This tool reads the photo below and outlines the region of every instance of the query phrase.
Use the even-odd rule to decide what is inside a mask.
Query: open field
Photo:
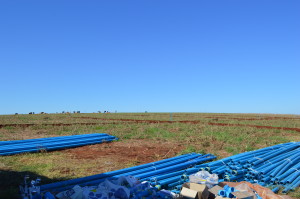
[[[98,133],[107,133],[121,138],[117,142],[93,145],[59,151],[30,154],[23,154],[11,156],[0,157],[0,199],[16,198],[18,186],[21,182],[25,173],[35,176],[41,176],[42,183],[46,183],[96,174],[158,160],[189,152],[212,153],[221,158],[247,151],[291,141],[300,141],[300,116],[292,115],[248,114],[178,113],[173,113],[171,119],[169,113],[124,113],[94,114],[54,114],[32,115],[6,115],[0,116],[0,140],[6,140],[25,139],[77,134]],[[290,193],[291,197],[300,198],[299,188],[297,192]]]

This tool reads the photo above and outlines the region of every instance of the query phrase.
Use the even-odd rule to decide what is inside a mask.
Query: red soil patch
[[[136,116],[141,117],[139,116],[144,117],[149,117],[151,115],[130,115],[132,116]]]
[[[287,120],[287,119],[291,120],[296,119],[300,119],[300,118],[286,117],[272,117],[256,118],[236,118],[223,116],[219,116],[217,117],[206,117],[204,118],[219,119],[225,119],[236,120],[240,121],[247,120],[251,121],[260,120],[274,120],[283,119]]]
[[[287,130],[295,131],[300,132],[300,128],[296,128],[284,127],[277,127],[267,126],[251,125],[238,124],[234,124],[218,123],[207,123],[210,125],[225,126],[238,126],[253,127],[261,129],[272,129]]]
[[[151,162],[166,158],[174,157],[179,152],[185,147],[180,144],[168,143],[160,141],[135,140],[130,140],[125,142],[116,142],[106,143],[91,145],[70,149],[64,151],[69,154],[74,158],[79,159],[97,159],[95,158],[104,159],[110,159],[115,162],[121,163],[142,164]]]
[[[48,123],[36,124],[32,123],[22,124],[0,124],[0,128],[9,127],[19,127],[26,128],[26,127],[42,125],[49,126],[64,126],[81,125],[97,125],[114,124],[120,124],[116,122],[111,122],[113,123],[50,123],[46,124]]]
[[[129,119],[119,119],[107,118],[103,118],[87,117],[77,117],[75,118],[86,119],[102,120],[117,121],[131,122],[138,123],[173,123],[173,121],[169,121],[153,120],[145,120]]]
[[[221,126],[238,126],[253,127],[261,129],[273,129],[288,130],[300,132],[300,128],[281,127],[263,126],[256,125],[238,124],[219,123],[215,123],[209,122],[210,123],[205,123],[201,121],[180,121],[168,121],[150,120],[145,120],[127,119],[108,119],[98,118],[94,118],[92,119],[109,120],[114,120],[130,122],[141,123],[184,123],[197,124],[201,123],[210,125]],[[82,118],[84,118],[83,116]],[[89,119],[91,119],[90,117]]]

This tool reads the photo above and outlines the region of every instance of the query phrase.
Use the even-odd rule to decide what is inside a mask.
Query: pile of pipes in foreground
[[[155,179],[155,185],[159,185],[159,189],[163,188],[168,189],[172,189],[176,187],[176,185],[180,185],[188,180],[188,175],[199,171],[199,169],[193,167],[202,163],[208,161],[212,160],[216,158],[215,156],[210,154],[203,155],[201,154],[191,153],[171,158],[137,166],[119,170],[109,172],[86,177],[48,184],[40,186],[38,189],[41,193],[45,193],[49,191],[52,193],[56,193],[73,188],[75,185],[86,186],[97,185],[107,179],[114,179],[123,176],[133,176],[138,179],[142,181],[153,179]],[[187,177],[182,178],[183,174]]]
[[[0,141],[0,156],[7,155],[11,155],[20,153],[35,152],[55,150],[61,149],[81,146],[100,143],[113,141],[119,139],[115,137],[107,134],[101,133],[96,133],[92,134],[78,135],[64,136],[47,138],[31,139],[24,140],[4,141]]]
[[[257,183],[263,186],[273,188],[272,191],[276,193],[282,188],[282,193],[287,193],[288,191],[296,189],[300,184],[300,142],[293,142],[276,145],[253,151],[243,153],[209,163],[198,166],[196,167],[199,168],[204,169],[212,173],[218,174],[219,178],[228,181],[247,181],[251,183]]]
[[[125,176],[132,176],[142,181],[147,181],[158,190],[165,189],[175,193],[179,193],[182,186],[185,182],[189,182],[190,175],[202,170],[206,170],[212,173],[218,174],[219,178],[219,182],[226,181],[247,181],[251,183],[258,183],[263,186],[271,188],[275,192],[282,188],[282,193],[286,193],[297,188],[300,184],[300,142],[293,142],[273,146],[253,151],[243,153],[212,162],[204,163],[217,158],[210,154],[205,155],[192,153],[171,158],[155,162],[133,167],[109,172],[86,177],[59,182],[38,186],[33,184],[29,187],[25,187],[20,190],[24,195],[34,193],[40,193],[42,199],[44,194],[51,195],[50,199],[55,197],[51,194],[56,194],[63,191],[72,189],[75,185],[86,186],[95,186],[107,180],[111,180]],[[23,192],[27,189],[27,193]]]

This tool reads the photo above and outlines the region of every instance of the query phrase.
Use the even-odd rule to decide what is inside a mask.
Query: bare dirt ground
[[[125,163],[137,163],[142,164],[160,160],[161,159],[173,157],[181,151],[184,147],[184,145],[165,142],[157,141],[158,142],[153,142],[146,140],[131,140],[124,142],[117,142],[107,143],[85,146],[77,148],[65,150],[65,152],[72,156],[73,158],[85,160],[87,159],[104,158],[110,158],[120,163],[120,164]]]

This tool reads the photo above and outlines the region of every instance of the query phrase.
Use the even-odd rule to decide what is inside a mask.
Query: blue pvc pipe
[[[115,138],[114,136],[101,136],[97,137],[91,137],[78,139],[66,140],[55,141],[40,143],[36,143],[28,145],[21,145],[9,147],[0,147],[0,151],[3,152],[7,152],[17,150],[27,149],[39,147],[43,147],[52,146],[58,144],[58,145],[68,143],[66,144],[71,143],[82,142],[94,140],[112,139],[116,139]]]
[[[109,139],[97,140],[95,142],[95,140],[83,142],[76,142],[71,144],[59,145],[49,145],[46,147],[37,148],[25,149],[18,151],[13,151],[0,153],[0,155],[11,155],[20,153],[33,152],[38,152],[42,150],[44,150],[48,151],[61,149],[66,148],[76,147],[81,146],[92,144],[103,143],[103,142],[107,142],[115,140],[114,137],[113,139]]]
[[[277,193],[278,193],[279,189],[279,187],[276,187],[272,189],[272,192]]]
[[[141,165],[137,166],[109,172],[86,177],[69,180],[60,182],[53,183],[41,186],[41,190],[48,190],[58,187],[63,187],[65,186],[79,184],[83,182],[93,181],[95,180],[113,176],[141,169],[158,165],[172,161],[177,160],[188,157],[190,158],[195,157],[197,157],[198,156],[194,153],[190,154],[188,154],[175,157],[167,159]]]
[[[271,158],[286,152],[290,151],[299,147],[299,145],[294,145],[287,147],[279,150],[271,154],[264,157],[263,159],[259,160],[256,161],[251,163],[253,166],[254,164],[254,166],[259,164],[267,160],[271,159]]]
[[[284,179],[288,176],[296,172],[297,172],[298,169],[300,169],[300,161],[299,163],[295,165],[291,168],[289,169],[284,173],[277,177],[279,181],[280,180],[283,180]]]
[[[106,179],[113,178],[111,179],[117,178],[121,176],[132,175],[137,178],[145,178],[159,174],[175,171],[177,169],[179,170],[183,168],[187,168],[197,163],[201,163],[201,162],[210,160],[216,157],[212,156],[208,157],[206,156],[209,156],[209,154],[201,157],[203,158],[197,158],[191,161],[179,164],[176,164],[176,166],[170,166],[167,168],[159,169],[159,170],[142,173],[143,176],[134,175],[134,172],[128,173],[126,173],[122,172],[122,174],[114,175],[111,174],[114,173],[114,174],[120,170],[113,172],[104,173],[105,176],[101,176],[103,177],[101,178],[98,176],[102,174],[94,175],[98,177],[99,178],[95,180],[90,180],[86,182],[81,182],[83,181],[75,179],[63,182],[56,183],[49,186],[49,185],[41,187],[41,190],[45,190],[51,188],[51,190],[60,191],[66,190],[71,188],[75,185],[70,185],[73,184],[75,180],[76,181],[81,181],[76,183],[82,186],[87,186],[94,185],[98,184],[102,182]],[[57,189],[57,185],[61,185],[61,187]],[[140,173],[140,170],[138,170],[137,173]],[[106,174],[110,173],[110,175]],[[202,157],[206,157],[206,158],[204,158]]]
[[[43,141],[41,142],[45,141],[61,139],[74,139],[82,137],[97,136],[101,136],[105,135],[107,136],[109,134],[101,133],[95,133],[91,134],[86,134],[78,135],[60,136],[56,137],[40,138],[32,139],[18,140],[4,141],[0,141],[0,145],[1,147],[5,145],[23,144],[30,143],[38,142]]]
[[[151,179],[147,178],[152,182],[155,182],[165,179],[176,176],[180,176],[184,174],[185,172],[185,170],[182,170],[174,172],[161,175],[159,175],[149,178]],[[143,181],[146,179],[141,180]]]
[[[290,185],[285,188],[285,189],[281,192],[285,194],[289,192],[289,191],[294,189],[300,185],[300,176],[298,176]]]
[[[232,181],[239,181],[245,179],[251,182],[255,182],[265,186],[269,186],[271,181],[278,181],[277,178],[285,182],[290,179],[291,180],[290,184],[283,185],[290,190],[295,188],[299,184],[300,179],[298,179],[296,170],[291,169],[298,165],[297,161],[300,154],[300,142],[292,142],[268,147],[250,152],[243,153],[209,163],[200,164],[204,161],[212,160],[214,156],[197,156],[186,158],[185,156],[174,160],[158,164],[153,163],[144,167],[140,167],[132,169],[110,172],[96,175],[98,177],[86,177],[80,180],[76,179],[53,185],[43,186],[40,188],[44,191],[47,187],[55,186],[52,190],[61,190],[78,184],[82,186],[89,185],[95,185],[106,179],[115,178],[124,175],[132,175],[143,180],[147,178],[149,180],[156,176],[156,184],[161,184],[158,186],[176,190],[179,190],[174,187],[182,184],[190,173],[197,172],[199,169],[208,167],[212,173],[216,173],[225,178],[219,181],[225,180]],[[277,170],[280,175],[276,175],[274,179],[270,178],[270,174],[275,173],[274,170]],[[244,162],[250,158],[249,164]],[[189,167],[193,167],[194,168],[186,169]],[[291,160],[284,160],[288,158]],[[192,159],[189,161],[186,159]],[[237,174],[235,176],[231,174]]]

